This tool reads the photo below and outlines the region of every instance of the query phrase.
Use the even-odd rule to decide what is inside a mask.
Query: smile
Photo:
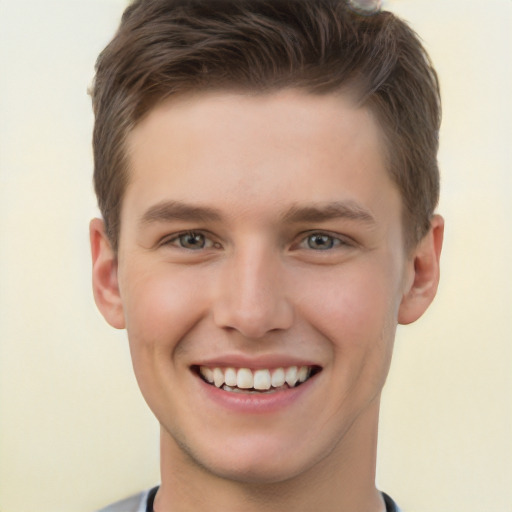
[[[216,367],[198,366],[198,373],[205,382],[227,391],[237,393],[253,393],[272,392],[294,388],[305,382],[321,369],[317,367],[309,366],[299,366],[282,367],[271,369],[262,369],[252,370],[248,368],[220,367]]]

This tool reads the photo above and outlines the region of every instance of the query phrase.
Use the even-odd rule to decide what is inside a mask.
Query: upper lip
[[[321,367],[321,365],[307,358],[295,357],[288,355],[272,355],[250,356],[235,354],[226,354],[226,355],[209,358],[198,361],[191,365],[195,367],[200,366],[213,367],[223,367],[246,368],[255,370],[262,369],[269,369],[295,366],[300,367],[304,366]]]

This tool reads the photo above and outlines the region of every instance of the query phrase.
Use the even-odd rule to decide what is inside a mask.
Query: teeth
[[[291,387],[295,386],[298,380],[298,375],[297,377],[298,370],[296,366],[292,366],[287,369],[285,379],[287,384]]]
[[[222,368],[218,367],[212,368],[201,365],[199,372],[206,382],[228,391],[237,392],[249,390],[266,391],[278,389],[288,389],[306,381],[311,374],[311,368],[306,366],[299,367],[295,366],[284,368],[277,368],[273,370],[265,369],[252,370],[247,368],[242,368],[236,369],[232,367]]]
[[[285,373],[283,368],[277,368],[272,374],[271,383],[273,387],[279,387],[284,385],[285,381]]]
[[[235,369],[233,368],[227,368],[225,371],[225,382],[228,386],[233,387],[237,386],[237,373]]]
[[[243,389],[249,389],[253,387],[253,376],[252,371],[246,368],[240,368],[237,373],[237,387]]]
[[[298,371],[298,375],[297,373],[298,379],[298,381],[301,382],[301,383],[306,381],[310,374],[310,370],[308,367],[302,366]]]
[[[254,382],[253,387],[257,390],[266,390],[270,389],[271,385],[271,379],[269,370],[264,369],[262,370],[257,370],[254,374]]]
[[[211,368],[201,366],[200,369],[200,374],[204,377],[207,382],[212,383],[214,382],[213,371]]]
[[[220,388],[224,383],[224,372],[219,368],[214,368],[213,373],[214,382],[215,386]]]

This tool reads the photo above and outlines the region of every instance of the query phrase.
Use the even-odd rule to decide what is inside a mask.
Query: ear
[[[115,328],[122,329],[125,327],[124,315],[118,283],[117,268],[118,268],[117,257],[112,248],[105,231],[104,223],[101,219],[95,218],[90,223],[90,239],[92,258],[92,273],[93,291],[96,304],[98,308],[108,323]]]
[[[398,312],[398,323],[403,324],[410,324],[422,316],[436,295],[440,274],[440,256],[442,247],[444,230],[444,221],[441,216],[436,215],[432,218],[430,230],[413,250],[409,258],[410,273],[407,280],[406,288]]]

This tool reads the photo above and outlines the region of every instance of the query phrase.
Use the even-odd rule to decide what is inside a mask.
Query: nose
[[[257,243],[234,252],[233,256],[225,261],[217,283],[216,297],[213,307],[213,315],[216,325],[224,329],[237,331],[245,337],[252,339],[260,339],[269,333],[287,329],[293,324],[293,308],[291,302],[287,298],[282,266],[278,256],[265,249],[262,245]]]

